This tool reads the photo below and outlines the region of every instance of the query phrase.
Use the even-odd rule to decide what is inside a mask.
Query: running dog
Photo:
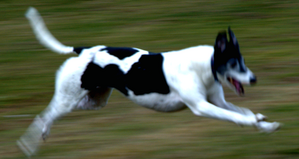
[[[150,109],[163,112],[173,112],[188,108],[197,116],[202,116],[235,123],[239,125],[253,126],[263,132],[273,132],[279,128],[280,124],[276,122],[265,122],[266,117],[261,114],[255,114],[248,109],[239,107],[225,101],[222,85],[226,85],[238,95],[244,95],[243,85],[250,85],[256,83],[256,77],[245,65],[244,60],[240,52],[238,42],[232,30],[228,28],[229,41],[228,41],[226,32],[220,32],[217,37],[214,46],[209,46],[205,45],[192,47],[180,50],[158,53],[152,53],[141,49],[128,47],[109,47],[101,45],[92,47],[72,47],[63,45],[53,37],[46,27],[42,19],[37,10],[33,8],[29,8],[26,15],[30,22],[37,39],[46,47],[55,52],[62,54],[75,53],[79,55],[78,57],[72,57],[65,61],[57,72],[56,77],[55,92],[52,100],[49,105],[41,114],[37,116],[24,134],[17,143],[24,153],[29,156],[33,154],[37,151],[40,140],[46,138],[50,132],[50,128],[54,121],[59,118],[75,109],[98,109],[104,107],[113,89],[116,89],[133,102]]]

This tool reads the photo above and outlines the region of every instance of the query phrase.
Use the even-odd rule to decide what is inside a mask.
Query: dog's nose
[[[250,78],[250,84],[256,84],[257,83],[257,79],[256,76],[254,76]]]

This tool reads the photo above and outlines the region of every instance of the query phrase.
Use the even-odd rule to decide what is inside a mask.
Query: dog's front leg
[[[187,105],[195,115],[200,116],[212,118],[225,121],[229,121],[238,124],[236,125],[255,126],[258,122],[258,121],[254,115],[250,115],[250,116],[245,115],[232,111],[218,107],[210,103],[203,99],[196,102],[187,102]]]
[[[280,124],[276,122],[272,122],[272,123],[264,121],[259,121],[256,117],[255,115],[251,116],[245,115],[235,112],[220,108],[211,104],[206,101],[203,100],[196,103],[190,103],[186,105],[192,110],[192,111],[195,115],[200,116],[208,117],[217,119],[222,120],[233,122],[239,125],[251,126],[255,126],[256,127],[262,132],[270,133],[280,128]]]
[[[256,115],[249,109],[247,108],[239,107],[231,103],[226,101],[225,98],[223,89],[221,84],[217,82],[215,82],[210,88],[208,91],[208,101],[209,101],[215,105],[222,108],[229,110],[234,111],[241,114],[248,116],[253,116],[254,114],[258,120],[259,121],[264,121],[268,118],[267,117],[259,113],[256,114]]]
[[[191,87],[191,84],[189,88],[188,85],[184,85],[184,87],[181,87],[180,95],[185,104],[189,107],[194,114],[198,116],[202,116],[216,119],[220,120],[229,121],[238,124],[238,125],[253,126],[257,127],[260,131],[267,132],[272,132],[278,129],[280,125],[279,123],[275,122],[271,123],[263,121],[259,121],[256,116],[252,113],[251,115],[246,114],[246,115],[233,111],[218,107],[210,103],[206,100],[207,96],[205,91],[200,92],[199,90],[204,90],[202,89],[195,89],[201,87]]]

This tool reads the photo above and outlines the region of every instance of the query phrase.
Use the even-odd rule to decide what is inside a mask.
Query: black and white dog
[[[30,22],[37,39],[48,48],[55,52],[63,54],[76,53],[80,56],[69,58],[61,67],[58,71],[56,77],[55,93],[52,100],[49,105],[41,115],[37,116],[27,131],[20,139],[17,143],[22,150],[29,156],[36,152],[39,142],[41,138],[45,139],[49,133],[51,125],[55,120],[77,108],[82,109],[98,109],[105,106],[110,95],[113,89],[117,89],[129,99],[142,106],[159,111],[166,112],[178,111],[188,107],[195,115],[233,122],[239,125],[256,126],[260,131],[267,132],[273,132],[279,128],[280,124],[276,122],[271,123],[264,121],[266,117],[261,114],[254,114],[249,109],[237,107],[232,104],[225,101],[222,85],[226,85],[240,95],[244,94],[243,84],[249,85],[256,82],[256,78],[252,72],[245,66],[243,57],[241,56],[237,39],[232,31],[228,28],[229,40],[228,42],[225,32],[219,33],[214,46],[199,46],[187,48],[182,50],[157,53],[153,53],[136,48],[107,47],[102,45],[93,47],[73,47],[65,46],[56,40],[48,30],[38,12],[33,7],[27,11],[26,15]]]

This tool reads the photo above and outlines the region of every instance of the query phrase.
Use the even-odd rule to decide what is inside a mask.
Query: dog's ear
[[[219,33],[218,34],[218,35],[216,39],[214,47],[215,51],[216,52],[220,52],[220,53],[224,52],[225,48],[226,50],[227,44],[227,39],[226,32],[224,31]]]
[[[237,48],[239,48],[239,45],[237,39],[234,34],[232,30],[231,30],[229,26],[228,29],[230,43],[232,43],[234,47],[235,46]]]

